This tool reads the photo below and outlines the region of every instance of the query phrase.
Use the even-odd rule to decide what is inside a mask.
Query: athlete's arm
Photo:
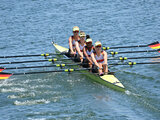
[[[92,60],[91,60],[86,52],[85,46],[83,49],[83,52],[85,56],[90,63],[92,63]]]
[[[72,37],[69,37],[69,47],[71,51],[72,54],[76,54],[75,53],[73,50],[72,41]]]
[[[97,67],[100,67],[95,58],[94,53],[93,54],[92,52],[91,57],[93,61]]]
[[[79,55],[83,58],[83,54],[80,50],[79,44],[76,40],[75,45],[76,45],[76,49]]]
[[[108,56],[107,58],[107,54],[104,50],[104,64],[108,65],[107,64],[107,62]]]
[[[108,68],[107,61],[108,57],[107,59],[107,52],[104,51],[104,61],[103,65],[105,66],[104,69],[105,67],[104,71],[108,72]]]

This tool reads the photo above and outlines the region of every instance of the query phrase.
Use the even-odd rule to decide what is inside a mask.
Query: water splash
[[[31,97],[35,97],[36,96],[35,93],[31,92],[33,93],[25,93],[27,94],[23,93],[25,94],[15,95],[10,95],[7,97],[11,99],[22,98]]]
[[[41,100],[27,100],[23,102],[17,100],[12,104],[17,105],[29,105],[42,104],[46,104],[50,103],[50,101],[43,99],[39,99]]]
[[[141,95],[131,92],[128,90],[127,91],[126,89],[125,94],[130,95],[131,95],[135,96],[140,97]]]
[[[10,88],[6,89],[5,88],[1,89],[1,92],[26,92],[27,90],[23,88]]]

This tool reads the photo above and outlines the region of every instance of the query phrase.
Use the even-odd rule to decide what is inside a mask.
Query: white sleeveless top
[[[72,38],[72,48],[75,49],[76,47],[75,43],[77,42],[73,39],[73,36],[71,36]],[[79,42],[79,39],[78,40]]]
[[[100,56],[95,55],[95,58],[98,63],[104,63],[104,54],[103,56],[102,52]]]
[[[74,40],[72,40],[72,46],[74,50],[76,48],[76,44],[75,46],[76,41]]]
[[[85,43],[83,46],[80,44],[79,43],[80,51],[83,52],[83,48],[85,47]]]
[[[91,51],[87,50],[86,52],[88,55],[88,57],[91,57],[92,52],[93,54],[93,48]]]

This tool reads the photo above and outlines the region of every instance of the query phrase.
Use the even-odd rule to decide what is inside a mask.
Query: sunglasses
[[[79,37],[85,39],[85,36],[84,36]]]
[[[92,44],[92,42],[86,42],[86,44]]]
[[[74,33],[79,33],[79,31],[74,31]]]
[[[101,46],[96,46],[96,48],[101,48]]]

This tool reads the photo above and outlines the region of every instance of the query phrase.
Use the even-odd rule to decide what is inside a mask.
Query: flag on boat
[[[13,75],[10,73],[5,73],[1,72],[0,75],[0,79],[7,79],[11,76]]]
[[[150,47],[153,49],[160,49],[160,43],[158,41],[153,43],[148,45]]]

